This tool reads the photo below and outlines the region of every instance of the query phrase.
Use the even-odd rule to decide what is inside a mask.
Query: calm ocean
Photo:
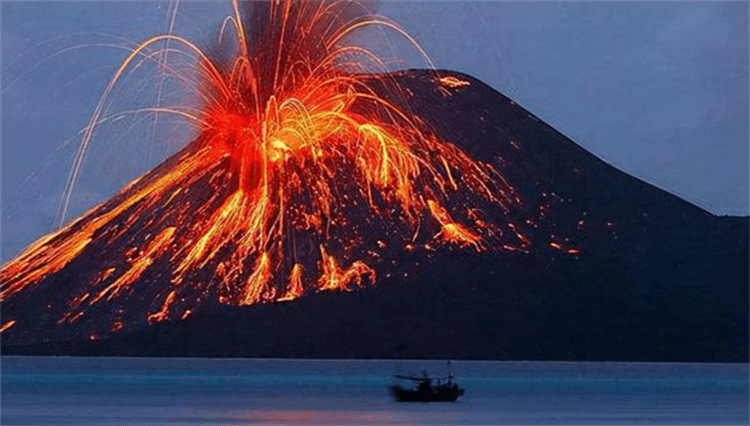
[[[418,372],[423,368],[436,375],[449,372],[445,361],[350,361],[328,360],[76,358],[56,357],[2,357],[1,424],[87,425],[184,424],[190,425],[297,424],[748,424],[749,387],[748,364],[611,363],[452,361],[451,370],[467,393],[455,403],[395,403],[385,389],[393,372]]]

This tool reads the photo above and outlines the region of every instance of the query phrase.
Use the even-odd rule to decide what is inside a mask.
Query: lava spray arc
[[[451,142],[439,139],[409,107],[409,94],[387,70],[386,62],[355,35],[375,26],[408,42],[427,59],[418,44],[395,23],[373,14],[373,8],[362,2],[300,1],[233,1],[233,12],[220,28],[215,47],[206,51],[176,34],[153,37],[131,51],[104,92],[106,97],[127,68],[157,58],[165,40],[197,58],[198,82],[178,70],[167,67],[199,96],[198,107],[151,108],[160,112],[180,115],[194,122],[199,135],[180,152],[122,189],[118,194],[57,231],[38,240],[0,270],[4,336],[46,321],[64,337],[83,331],[97,337],[164,320],[181,319],[206,306],[286,302],[317,291],[349,291],[376,284],[378,277],[402,273],[414,259],[409,253],[454,248],[477,251],[527,249],[529,240],[504,219],[522,200],[496,166],[476,160]],[[95,110],[84,136],[67,184],[62,205],[63,216],[96,124],[102,120],[103,99]],[[432,83],[445,97],[469,83],[434,70]],[[32,307],[24,306],[25,293],[48,291],[50,303]]]

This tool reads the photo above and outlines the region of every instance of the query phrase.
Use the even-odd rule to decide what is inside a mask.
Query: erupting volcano
[[[132,70],[170,50],[174,56],[196,58],[193,70],[180,63],[159,65],[196,96],[198,104],[140,108],[150,113],[176,114],[194,124],[195,137],[171,157],[71,223],[40,239],[0,269],[3,354],[36,354],[297,357],[703,361],[748,361],[748,219],[719,217],[618,170],[588,152],[513,101],[471,76],[436,69],[416,42],[399,27],[359,1],[235,1],[210,50],[172,34],[153,37],[132,50],[113,77],[84,132],[63,196],[59,215],[64,218],[96,126],[110,118],[106,102]],[[428,70],[388,71],[394,59],[378,53],[395,40],[423,58]]]
[[[474,159],[451,142],[438,138],[429,126],[409,111],[408,93],[387,70],[384,61],[364,45],[351,42],[353,33],[374,25],[403,38],[421,52],[419,46],[394,23],[372,14],[366,5],[356,2],[234,2],[234,14],[226,19],[213,55],[202,52],[195,44],[174,35],[155,36],[132,51],[107,88],[106,97],[124,70],[140,60],[154,59],[159,43],[168,40],[199,56],[198,110],[176,107],[161,110],[193,119],[200,134],[185,149],[120,191],[116,196],[59,230],[40,239],[1,269],[4,338],[16,331],[32,329],[54,317],[54,335],[72,336],[84,329],[93,339],[148,323],[186,317],[205,306],[215,304],[244,305],[292,300],[311,292],[350,290],[376,284],[379,276],[407,274],[416,266],[409,253],[453,246],[477,252],[528,249],[528,238],[506,217],[522,200],[495,165]],[[101,103],[88,127],[68,181],[63,208],[64,212],[101,110]],[[434,70],[429,78],[446,98],[470,83]],[[68,271],[76,259],[87,258],[85,271],[49,287],[42,284]],[[36,291],[48,292],[46,306],[28,309],[23,302]]]

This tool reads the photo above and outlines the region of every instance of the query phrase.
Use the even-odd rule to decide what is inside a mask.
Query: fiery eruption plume
[[[120,191],[116,196],[59,230],[38,240],[0,270],[0,296],[3,306],[2,331],[31,326],[31,314],[20,309],[25,293],[36,291],[51,276],[64,273],[76,262],[89,273],[71,277],[58,288],[44,288],[55,301],[38,313],[53,316],[60,327],[84,323],[96,337],[143,324],[187,317],[197,309],[210,304],[248,305],[293,300],[313,291],[347,291],[375,284],[381,275],[398,274],[413,251],[429,252],[443,247],[479,251],[525,248],[529,240],[510,224],[499,223],[520,199],[496,167],[474,159],[448,141],[439,140],[421,120],[409,112],[407,96],[385,67],[385,61],[353,36],[367,27],[379,27],[422,49],[394,23],[372,14],[368,6],[355,2],[297,1],[233,3],[234,13],[224,21],[216,48],[206,53],[192,43],[175,35],[156,36],[132,51],[107,88],[106,96],[125,69],[138,60],[154,60],[159,42],[172,41],[198,57],[199,84],[194,86],[201,103],[198,109],[163,108],[163,112],[179,114],[194,121],[200,135],[182,151]],[[86,132],[66,189],[66,201],[74,186],[84,153],[102,113],[100,103]],[[435,72],[434,83],[446,97],[470,83]]]

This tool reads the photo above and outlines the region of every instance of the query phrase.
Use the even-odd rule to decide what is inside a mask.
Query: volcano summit
[[[187,147],[72,223],[36,242],[0,270],[3,353],[48,353],[122,355],[467,358],[658,360],[746,360],[748,356],[748,219],[720,218],[608,166],[504,96],[469,76],[437,70],[384,73],[384,60],[351,40],[351,35],[368,26],[379,26],[413,42],[403,31],[357,2],[234,2],[235,14],[227,19],[213,53],[205,53],[188,41],[172,35],[152,38],[133,51],[107,88],[106,97],[123,71],[137,60],[152,57],[161,41],[180,42],[199,57],[198,83],[201,107],[163,109],[193,119],[200,133]],[[65,191],[69,195],[102,108],[96,108]]]

